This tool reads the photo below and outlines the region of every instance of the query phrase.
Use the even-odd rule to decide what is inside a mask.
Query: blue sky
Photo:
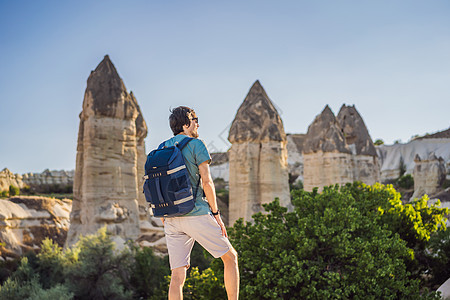
[[[146,146],[149,151],[171,135],[168,125],[169,108],[184,105],[192,106],[199,115],[201,136],[212,151],[225,151],[228,146],[225,142],[229,125],[252,84],[258,79],[278,109],[287,133],[305,133],[316,115],[328,104],[336,114],[342,104],[354,104],[364,119],[373,139],[382,138],[387,144],[399,139],[406,143],[412,135],[430,133],[449,128],[450,90],[450,1],[355,1],[84,1],[0,1],[0,169],[6,167],[15,173],[41,172],[45,169],[74,169],[79,120],[87,77],[107,53],[110,57],[127,87],[135,94],[149,128]]]

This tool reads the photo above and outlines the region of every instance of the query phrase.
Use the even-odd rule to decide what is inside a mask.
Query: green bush
[[[381,139],[377,139],[374,143],[374,145],[383,145],[384,143],[385,142]]]
[[[450,186],[450,181],[449,179],[445,179],[442,185],[442,188],[445,189],[449,188]]]
[[[292,194],[294,211],[288,213],[286,208],[280,206],[278,200],[264,206],[268,214],[259,213],[253,216],[254,223],[239,220],[229,231],[231,241],[239,254],[242,299],[421,299],[437,299],[436,294],[420,290],[421,285],[420,276],[423,268],[417,266],[417,254],[424,249],[431,236],[443,227],[444,217],[448,210],[428,205],[426,197],[410,204],[402,204],[399,194],[391,187],[378,184],[371,186],[356,183],[341,187],[326,187],[322,193],[295,190]],[[225,293],[218,283],[223,282],[223,271],[220,261],[214,260],[211,267],[212,274],[209,282],[205,272],[203,280],[205,286],[213,286],[217,293]],[[193,285],[194,295],[207,297],[209,290],[201,290]],[[194,272],[195,278],[200,276]]]
[[[108,234],[105,226],[98,231],[96,235],[90,235],[80,238],[73,250],[67,253],[68,259],[74,261],[64,269],[65,282],[68,286],[70,291],[74,292],[76,298],[85,299],[131,299],[132,295],[132,287],[130,281],[130,273],[133,263],[133,259],[131,253],[127,248],[120,252],[115,249],[115,244]]]
[[[1,190],[0,195],[1,198],[5,198],[9,197],[9,191],[5,190],[6,191],[2,191]]]
[[[411,174],[407,174],[398,178],[396,182],[396,185],[401,188],[405,189],[409,189],[414,188],[414,180],[412,175]]]
[[[436,288],[445,282],[450,276],[450,230],[447,229],[446,231],[441,231],[430,239],[430,243],[428,249],[429,251],[425,252],[426,260],[428,263],[429,268],[428,285],[432,287]]]
[[[200,272],[198,267],[193,267],[190,271],[190,273],[185,283],[183,291],[184,299],[188,300],[203,299],[226,299],[227,297],[224,287],[223,279],[219,279],[211,268],[206,269]]]
[[[140,248],[136,246],[130,245],[121,251],[116,250],[114,243],[104,227],[98,231],[96,235],[90,235],[80,238],[79,242],[71,248],[64,250],[51,240],[47,239],[43,241],[40,252],[36,255],[31,253],[21,259],[18,267],[0,286],[0,299],[133,299],[160,299],[160,295],[167,294],[168,285],[165,277],[169,272],[168,259],[155,256],[150,248]],[[16,267],[9,266],[8,272]]]
[[[304,188],[303,183],[303,181],[299,180],[297,182],[290,184],[290,191],[297,190],[302,190]]]
[[[20,189],[18,187],[11,185],[9,187],[9,196],[11,197],[16,196],[20,194]]]
[[[140,299],[148,299],[152,297],[157,297],[161,292],[161,290],[168,291],[167,280],[164,278],[169,275],[170,271],[168,260],[168,257],[162,258],[155,256],[152,249],[147,247],[143,248],[132,246],[135,262],[133,266],[131,277],[131,283],[135,292],[134,293],[134,297]]]

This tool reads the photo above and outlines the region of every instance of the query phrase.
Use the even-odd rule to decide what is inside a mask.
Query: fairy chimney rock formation
[[[229,226],[233,225],[235,221],[241,217],[249,221],[252,215],[263,210],[262,204],[271,202],[278,196],[282,205],[288,206],[290,202],[288,179],[287,152],[286,145],[287,141],[282,121],[276,109],[264,90],[259,81],[255,81],[245,99],[239,108],[230,129],[228,139],[232,144],[229,153],[230,166],[229,171]]]
[[[147,127],[135,97],[128,93],[124,84],[107,54],[102,61],[88,78],[80,120],[77,149],[76,167],[74,181],[74,196],[71,214],[71,224],[68,234],[66,245],[71,246],[78,240],[78,236],[95,233],[100,227],[107,226],[108,231],[113,234],[115,240],[119,245],[129,239],[136,240],[140,235],[145,212],[141,206],[146,204],[141,194],[141,179],[143,175],[143,162],[145,158],[144,139],[147,134]]]
[[[335,116],[328,105],[327,105],[308,128],[303,148],[304,172],[304,189],[311,192],[314,187],[322,188],[325,186],[331,185],[336,183],[341,184],[352,181],[353,177],[352,172],[352,152],[346,143],[344,135],[340,126]]]
[[[428,158],[422,159],[417,153],[414,160],[415,164],[413,175],[414,179],[414,193],[412,198],[419,198],[426,194],[431,195],[435,194],[441,190],[441,187],[446,177],[446,170],[444,161],[441,157],[437,158],[433,152],[429,154]]]
[[[361,181],[367,184],[373,184],[379,180],[380,174],[376,151],[367,129],[362,118],[354,106],[342,106],[337,118],[327,105],[319,116],[318,115],[309,127],[305,142],[303,148],[304,170],[304,186],[305,190],[310,191],[317,186],[320,190],[325,186],[337,184],[343,184],[355,181]]]
[[[366,126],[362,118],[354,106],[347,106],[343,104],[337,116],[337,119],[344,134],[345,139],[347,144],[355,155],[362,155],[377,156],[376,150],[372,140],[370,136]]]
[[[380,181],[380,171],[377,154],[375,147],[364,122],[362,118],[354,106],[347,106],[343,104],[337,116],[337,118],[345,138],[347,144],[351,150],[353,155],[353,181],[360,181],[370,185]]]

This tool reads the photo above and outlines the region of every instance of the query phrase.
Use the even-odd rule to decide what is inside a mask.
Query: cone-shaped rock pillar
[[[352,156],[350,148],[347,146],[344,135],[338,122],[332,111],[327,105],[321,113],[315,119],[308,129],[303,148],[304,170],[304,189],[311,192],[314,187],[321,189],[325,186],[331,185],[336,183],[340,184],[353,181],[352,166]]]
[[[354,181],[360,181],[370,185],[380,181],[380,169],[376,150],[367,128],[362,118],[354,106],[347,106],[343,104],[338,114],[337,119],[340,125],[347,144],[351,150],[353,155],[353,173]]]
[[[281,118],[260,83],[256,81],[238,110],[230,129],[228,140],[233,144],[229,150],[230,170],[229,187],[230,191],[229,198],[229,223],[230,227],[239,218],[249,221],[252,215],[263,210],[262,204],[271,202],[278,196],[282,205],[288,206],[290,202],[287,159],[286,136]]]
[[[414,176],[414,193],[412,199],[421,197],[426,194],[433,195],[440,191],[443,184],[446,178],[446,172],[445,163],[442,157],[437,158],[434,152],[431,152],[427,158],[421,159],[417,153],[414,160],[415,164],[413,176]]]
[[[337,119],[327,104],[322,113],[318,115],[310,126],[309,126],[303,149],[304,169],[304,190],[310,191],[316,186],[320,190],[325,186],[337,184],[343,184],[355,181],[361,181],[367,184],[373,184],[379,180],[380,174],[376,151],[367,129],[362,118],[354,106],[342,106]]]
[[[141,195],[142,162],[145,158],[144,139],[147,134],[147,127],[135,97],[128,93],[124,84],[108,56],[106,56],[89,77],[87,83],[80,120],[77,149],[76,166],[74,182],[74,196],[71,217],[71,224],[66,243],[69,247],[78,240],[78,236],[95,233],[100,227],[107,226],[108,231],[113,234],[115,241],[119,244],[129,239],[137,239],[140,233],[139,201],[144,201]]]

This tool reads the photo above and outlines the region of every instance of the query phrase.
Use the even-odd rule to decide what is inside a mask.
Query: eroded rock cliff
[[[145,154],[144,139],[147,134],[147,127],[135,97],[132,93],[128,93],[124,84],[107,55],[103,60],[89,76],[81,113],[78,137],[76,166],[74,182],[74,193],[73,208],[71,214],[71,224],[66,244],[70,246],[77,241],[79,234],[85,235],[94,233],[100,228],[106,225],[109,232],[113,234],[114,239],[119,245],[128,240],[150,240],[141,237],[142,233],[154,233],[161,239],[162,229],[158,226],[157,221],[153,222],[149,219],[145,209],[146,205],[142,193],[142,177],[144,173]]]
[[[278,196],[282,205],[288,206],[290,202],[287,161],[286,136],[281,118],[260,83],[256,81],[241,105],[230,128],[228,140],[232,143],[229,153],[229,187],[230,191],[229,204],[229,226],[233,225],[236,220],[241,217],[247,220],[251,220],[251,216],[255,213],[263,210],[262,204],[271,202]]]
[[[0,199],[0,255],[3,259],[16,258],[22,255],[26,251],[38,249],[45,238],[50,238],[63,247],[69,227],[70,219],[69,217],[72,204],[72,200],[61,200],[50,198],[31,196],[19,196],[6,199]]]

